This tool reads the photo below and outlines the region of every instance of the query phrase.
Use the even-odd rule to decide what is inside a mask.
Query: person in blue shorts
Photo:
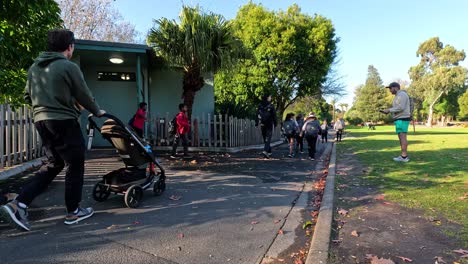
[[[398,135],[401,148],[401,156],[394,158],[394,161],[401,162],[408,162],[409,160],[407,149],[408,145],[407,136],[408,129],[410,122],[411,118],[410,109],[410,100],[408,95],[406,91],[400,90],[400,86],[397,82],[392,82],[385,88],[389,88],[391,93],[395,96],[391,108],[380,111],[386,114],[391,113],[395,124],[396,132]]]

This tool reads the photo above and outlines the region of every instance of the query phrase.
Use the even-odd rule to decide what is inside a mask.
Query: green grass
[[[468,247],[468,197],[461,199],[468,191],[468,128],[429,128],[417,127],[415,135],[411,130],[408,134],[409,145],[408,151],[411,162],[405,163],[395,163],[392,159],[400,154],[400,148],[397,136],[394,132],[394,126],[378,126],[376,130],[370,131],[365,128],[355,128],[347,129],[347,138],[337,146],[340,152],[346,152],[350,151],[356,154],[363,163],[370,167],[369,173],[363,176],[368,183],[379,187],[387,200],[395,201],[404,206],[411,208],[420,208],[425,210],[426,214],[435,217],[441,216],[452,222],[456,223],[462,226],[459,237],[464,245]]]

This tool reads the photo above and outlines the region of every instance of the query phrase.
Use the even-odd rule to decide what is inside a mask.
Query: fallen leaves
[[[111,230],[119,228],[119,225],[116,225],[114,224],[106,228],[107,230]]]
[[[448,263],[444,261],[442,257],[436,256],[435,258],[434,256],[435,264],[444,264]]]
[[[378,258],[377,256],[369,254],[366,254],[366,259],[370,260],[370,263],[373,264],[395,264],[395,262],[390,259]]]
[[[338,213],[341,215],[346,216],[347,215],[349,211],[348,211],[344,209],[340,209],[339,211],[338,209]]]
[[[312,221],[308,220],[310,221],[306,221],[303,225],[302,228],[304,229],[308,228],[308,227],[313,225]]]
[[[281,222],[281,219],[278,219],[273,222],[276,224],[277,224]]]
[[[457,250],[453,250],[453,252],[463,255],[460,257],[464,258],[468,258],[468,250],[463,249],[459,249]]]
[[[133,224],[134,225],[138,225],[142,223],[138,221],[134,221]]]
[[[284,235],[284,231],[281,229],[279,229],[278,234],[283,235]]]
[[[354,230],[351,232],[351,236],[358,237],[361,235],[355,230]]]
[[[192,165],[195,165],[199,163],[195,160],[193,160],[189,163]]]
[[[255,225],[259,223],[259,221],[254,221],[256,220],[252,221],[251,220],[251,225]]]
[[[171,195],[169,198],[170,200],[177,201],[181,199],[181,196]]]
[[[375,200],[378,200],[383,201],[385,199],[385,195],[383,194],[381,194],[377,196],[376,195]]]
[[[413,260],[412,259],[400,256],[398,256],[396,257],[404,261],[405,262],[413,262]]]

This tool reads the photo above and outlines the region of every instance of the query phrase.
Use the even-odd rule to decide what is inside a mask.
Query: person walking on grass
[[[408,129],[411,118],[410,105],[410,99],[406,91],[400,89],[400,85],[396,82],[391,82],[386,88],[390,89],[390,92],[395,96],[392,103],[392,107],[381,111],[381,112],[386,114],[391,113],[393,118],[397,134],[399,139],[401,150],[401,155],[393,159],[394,161],[401,162],[408,162],[409,160],[407,149],[408,145],[407,136]]]
[[[343,120],[338,118],[335,123],[334,126],[334,128],[336,132],[336,140],[337,142],[341,142],[342,141],[342,137],[345,126],[344,122]]]
[[[187,159],[191,158],[188,153],[188,134],[190,130],[190,123],[187,115],[188,107],[184,104],[179,104],[179,109],[180,111],[176,117],[176,124],[177,124],[176,128],[177,130],[174,138],[172,150],[171,158],[175,159],[177,155],[177,149],[180,140],[182,141],[183,149],[184,152],[183,157]]]
[[[277,121],[276,110],[271,102],[273,97],[269,94],[265,94],[262,99],[262,103],[258,107],[256,120],[255,122],[255,126],[260,125],[262,135],[264,143],[264,149],[262,153],[265,158],[270,158],[272,154],[271,147],[271,142],[273,130],[277,125]]]
[[[289,147],[289,152],[288,157],[290,158],[294,157],[295,138],[299,131],[298,123],[296,121],[294,117],[294,113],[288,113],[283,123],[283,128],[284,134],[288,141]]]
[[[301,133],[304,137],[306,140],[308,144],[308,149],[309,159],[311,160],[315,160],[316,147],[316,143],[318,138],[318,136],[321,132],[321,130],[320,123],[318,122],[316,117],[314,113],[310,113],[305,121],[305,122],[302,128]]]
[[[296,134],[296,153],[299,151],[302,155],[303,151],[303,146],[304,138],[301,134],[300,131],[302,128],[304,124],[304,118],[302,114],[298,114],[296,118],[296,121],[298,125],[299,131],[300,132]]]
[[[321,131],[320,136],[321,134],[321,142],[323,143],[327,143],[328,137],[328,127],[327,120],[324,120],[321,126]]]
[[[135,131],[140,138],[143,138],[144,128],[144,124],[147,119],[147,103],[145,102],[141,102],[137,111],[133,118],[133,122],[131,122],[131,126]]]
[[[27,208],[36,197],[47,188],[47,187],[66,165],[65,182],[65,200],[67,212],[64,223],[73,224],[92,216],[94,212],[91,207],[85,208],[80,207],[82,196],[85,154],[85,143],[78,120],[80,112],[78,107],[82,106],[98,117],[105,114],[94,101],[92,94],[86,84],[79,66],[70,61],[73,54],[75,41],[73,31],[59,29],[48,31],[48,51],[40,54],[29,69],[25,91],[25,101],[32,106],[34,117],[34,125],[42,140],[42,144],[48,160],[33,177],[29,183],[24,186],[16,199],[1,207],[0,214],[13,226],[27,231],[31,229],[28,219]]]

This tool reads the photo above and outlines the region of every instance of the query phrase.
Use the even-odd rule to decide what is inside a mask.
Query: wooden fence
[[[40,138],[34,126],[32,118],[32,110],[27,107],[21,107],[14,110],[8,105],[4,105],[0,104],[0,169],[11,166],[40,157],[42,155]]]
[[[201,116],[192,116],[191,128],[190,146],[194,147],[221,148],[227,148],[248,146],[262,144],[263,140],[260,129],[256,127],[254,121],[247,119],[241,119],[226,115],[218,115],[204,114]],[[148,123],[147,137],[154,146],[166,146],[170,145],[172,139],[168,133],[169,122],[174,118],[176,114],[171,114],[167,113],[164,115],[157,115],[149,118]],[[273,132],[272,141],[277,141],[281,139],[281,130],[277,126]]]

